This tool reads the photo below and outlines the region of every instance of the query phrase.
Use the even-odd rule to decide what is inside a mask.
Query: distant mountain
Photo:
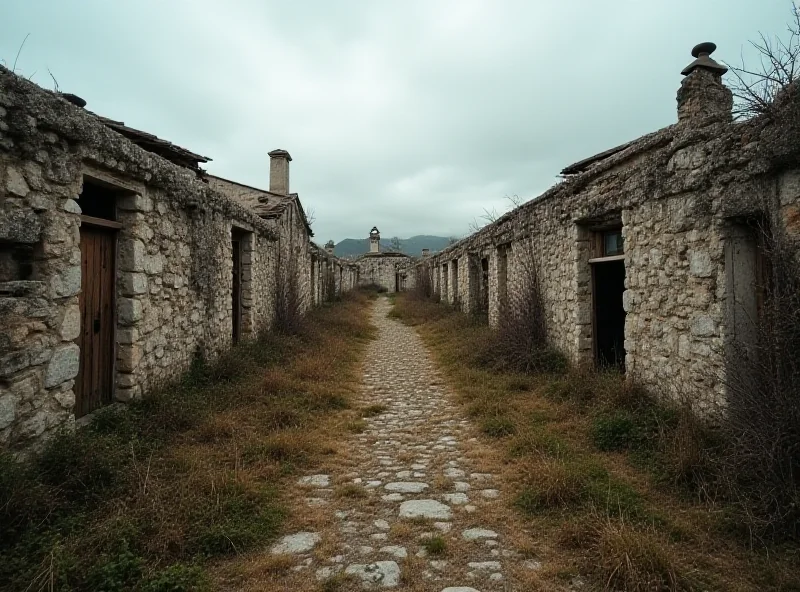
[[[401,252],[411,256],[420,256],[423,248],[431,249],[431,253],[444,249],[449,243],[449,238],[445,237],[425,235],[419,235],[404,239],[400,239],[401,245]],[[339,257],[348,258],[356,257],[369,251],[369,241],[366,239],[344,239],[335,245],[334,254]],[[384,252],[390,250],[391,239],[382,238],[381,243],[381,251]]]

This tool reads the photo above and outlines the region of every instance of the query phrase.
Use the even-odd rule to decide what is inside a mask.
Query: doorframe
[[[117,304],[119,287],[117,279],[118,265],[117,259],[118,255],[119,230],[123,228],[122,223],[115,221],[83,215],[80,215],[81,229],[85,226],[90,228],[101,229],[112,237],[111,245],[113,250],[111,275],[112,279],[111,301],[110,305],[111,313],[111,344],[110,391],[107,403],[103,404],[81,416],[77,419],[82,419],[90,416],[106,406],[114,403],[116,399],[118,342],[117,338],[118,324]],[[74,393],[76,400],[73,414],[76,416],[78,393]],[[84,319],[81,310],[81,331],[84,331]],[[81,291],[83,291],[83,277],[81,277]],[[78,354],[82,357],[85,352],[81,350]],[[79,247],[83,247],[83,241],[79,241]]]

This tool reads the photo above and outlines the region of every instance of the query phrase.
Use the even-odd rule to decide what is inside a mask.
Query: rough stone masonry
[[[690,392],[701,407],[724,401],[725,351],[733,343],[751,340],[764,285],[764,251],[759,230],[765,226],[795,242],[800,228],[800,177],[797,84],[785,89],[770,113],[745,121],[732,120],[732,94],[721,79],[727,69],[710,57],[715,44],[703,43],[693,49],[694,61],[685,68],[678,96],[678,123],[565,168],[562,183],[418,265],[418,273],[429,273],[436,294],[467,312],[487,314],[492,325],[521,298],[531,266],[541,286],[550,341],[575,361],[619,366],[636,379],[655,388]]]
[[[87,110],[81,98],[47,91],[0,66],[0,402],[0,443],[19,449],[29,448],[57,429],[109,403],[129,401],[185,371],[195,355],[213,358],[236,342],[269,328],[275,317],[278,290],[291,291],[300,312],[358,284],[358,268],[335,258],[311,242],[311,230],[297,195],[289,192],[289,153],[281,149],[270,153],[269,192],[206,175],[199,165],[209,159]]]

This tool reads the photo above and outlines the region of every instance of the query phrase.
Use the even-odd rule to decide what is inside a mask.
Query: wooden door
[[[82,328],[76,343],[80,346],[80,364],[75,387],[76,400],[75,415],[80,417],[112,401],[113,391],[115,304],[115,253],[116,237],[114,232],[103,228],[83,225],[80,230],[82,287],[79,299]]]
[[[235,237],[232,241],[233,276],[232,281],[232,333],[233,343],[238,343],[241,337],[242,312],[241,297],[241,241]]]

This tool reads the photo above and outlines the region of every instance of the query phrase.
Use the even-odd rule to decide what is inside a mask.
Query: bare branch
[[[734,115],[738,118],[748,118],[759,115],[773,116],[774,98],[800,76],[800,8],[796,2],[792,2],[792,21],[786,24],[788,35],[786,39],[777,36],[771,37],[763,33],[759,33],[759,40],[749,42],[758,54],[759,68],[748,68],[742,54],[740,66],[727,65],[734,79],[730,86],[736,101]]]

